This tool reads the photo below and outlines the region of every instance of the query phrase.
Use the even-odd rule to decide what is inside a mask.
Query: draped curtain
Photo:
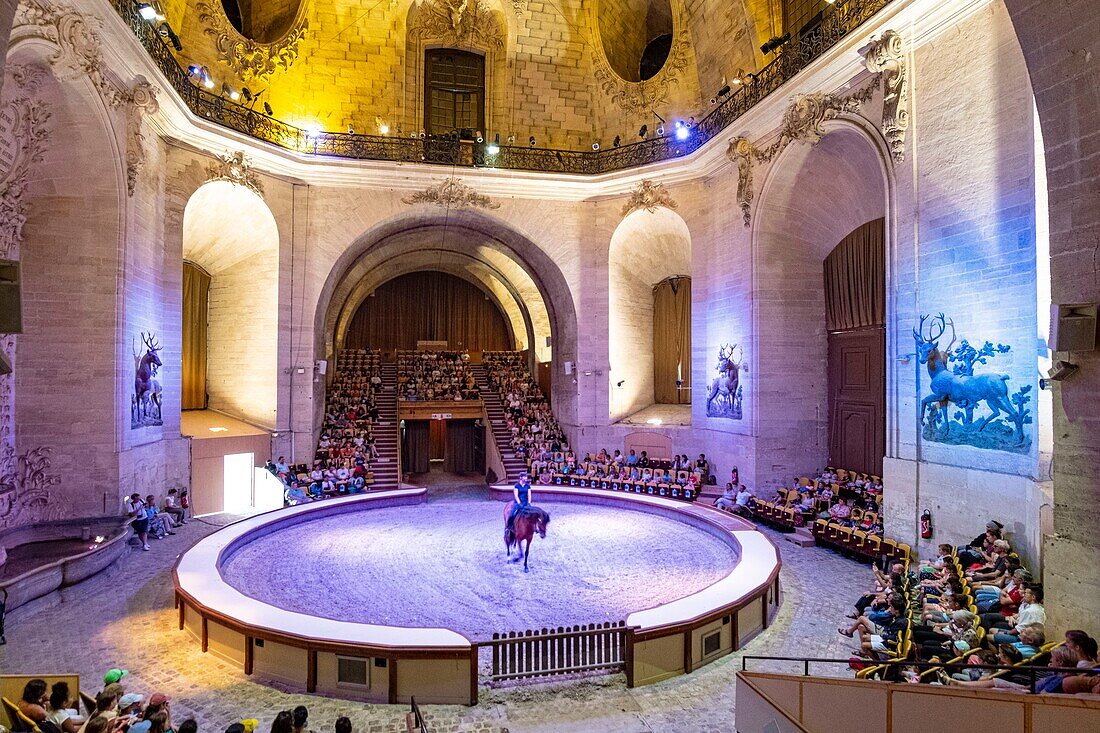
[[[189,262],[183,262],[183,290],[181,401],[181,409],[204,409],[206,405],[208,315],[208,306],[211,277],[204,270]]]
[[[664,404],[690,404],[691,370],[691,279],[687,277],[667,278],[654,287],[653,334],[654,402]],[[683,390],[677,388],[677,379],[682,381]]]
[[[380,286],[373,295],[365,299],[351,320],[345,344],[350,348],[415,349],[418,340],[447,341],[451,349],[488,350],[510,350],[515,348],[508,323],[496,304],[477,287],[458,277],[438,271],[421,271],[398,277]]]
[[[446,425],[446,453],[444,466],[446,471],[452,473],[461,473],[477,471],[475,456],[475,430],[480,429],[474,426],[473,420],[447,420]]]
[[[402,470],[407,473],[425,473],[429,471],[429,454],[430,432],[429,421],[416,421],[410,420],[405,422],[402,445]]]
[[[875,326],[885,326],[885,282],[884,219],[877,219],[860,226],[842,240],[824,261],[824,283],[826,303],[826,330],[833,332]]]

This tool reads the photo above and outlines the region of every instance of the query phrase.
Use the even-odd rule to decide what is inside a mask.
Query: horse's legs
[[[533,539],[533,535],[531,538],[527,539],[526,543],[526,547],[524,553],[524,571],[525,573],[529,572],[528,563],[528,559],[530,548]]]

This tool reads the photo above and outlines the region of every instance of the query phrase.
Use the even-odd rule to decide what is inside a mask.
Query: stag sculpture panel
[[[144,354],[133,344],[133,353],[135,369],[134,388],[131,403],[131,428],[162,425],[162,414],[163,398],[161,383],[156,377],[162,363],[159,354],[162,347],[153,334],[142,332],[141,337],[145,350]]]
[[[995,373],[974,374],[975,364],[986,364],[989,358],[1010,352],[1010,347],[987,342],[978,350],[964,339],[955,351],[957,337],[953,320],[940,313],[935,316],[923,315],[913,332],[919,361],[926,368],[929,391],[919,403],[920,422],[924,439],[937,442],[1022,453],[1029,452],[1031,441],[1024,426],[1032,422],[1027,404],[1030,400],[1031,385],[1026,385],[1011,395],[1009,390],[1010,375]],[[945,347],[941,344],[949,330],[951,338]]]
[[[742,387],[740,380],[744,355],[743,350],[738,344],[731,345],[725,344],[720,348],[716,369],[718,376],[714,378],[709,388],[706,403],[706,413],[708,417],[718,417],[742,420]]]

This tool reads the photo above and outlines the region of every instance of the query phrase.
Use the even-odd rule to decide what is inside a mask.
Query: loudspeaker
[[[0,260],[0,333],[17,334],[23,332],[22,325],[20,281],[20,262],[11,260]]]
[[[317,360],[315,363],[317,373],[320,375],[325,375],[327,372],[327,360]]]
[[[1067,305],[1051,304],[1050,332],[1047,346],[1053,352],[1088,352],[1096,349],[1097,324],[1097,304],[1085,304]]]
[[[565,361],[564,364],[564,371],[566,375],[570,375],[573,373],[574,363],[571,361]]]

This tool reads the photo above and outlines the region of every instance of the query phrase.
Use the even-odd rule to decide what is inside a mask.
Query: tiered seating
[[[436,400],[479,400],[479,393],[475,379],[469,368],[469,352],[397,350],[398,374],[398,399],[411,401]]]
[[[494,434],[500,439],[506,440],[516,456],[526,462],[529,470],[533,472],[532,463],[536,458],[547,460],[554,452],[569,452],[568,440],[554,416],[550,405],[531,376],[524,362],[522,352],[508,351],[490,351],[483,354],[486,378],[490,387],[499,397],[504,418],[504,426],[495,425]]]
[[[606,464],[594,461],[575,464],[568,453],[556,452],[547,460],[532,460],[532,471],[540,484],[574,486],[661,496],[692,502],[698,497],[698,486],[689,480],[691,472],[685,470],[673,471],[669,468],[642,468],[638,478],[631,478],[631,471],[624,469],[617,472],[605,470]],[[655,463],[669,465],[668,461]]]

